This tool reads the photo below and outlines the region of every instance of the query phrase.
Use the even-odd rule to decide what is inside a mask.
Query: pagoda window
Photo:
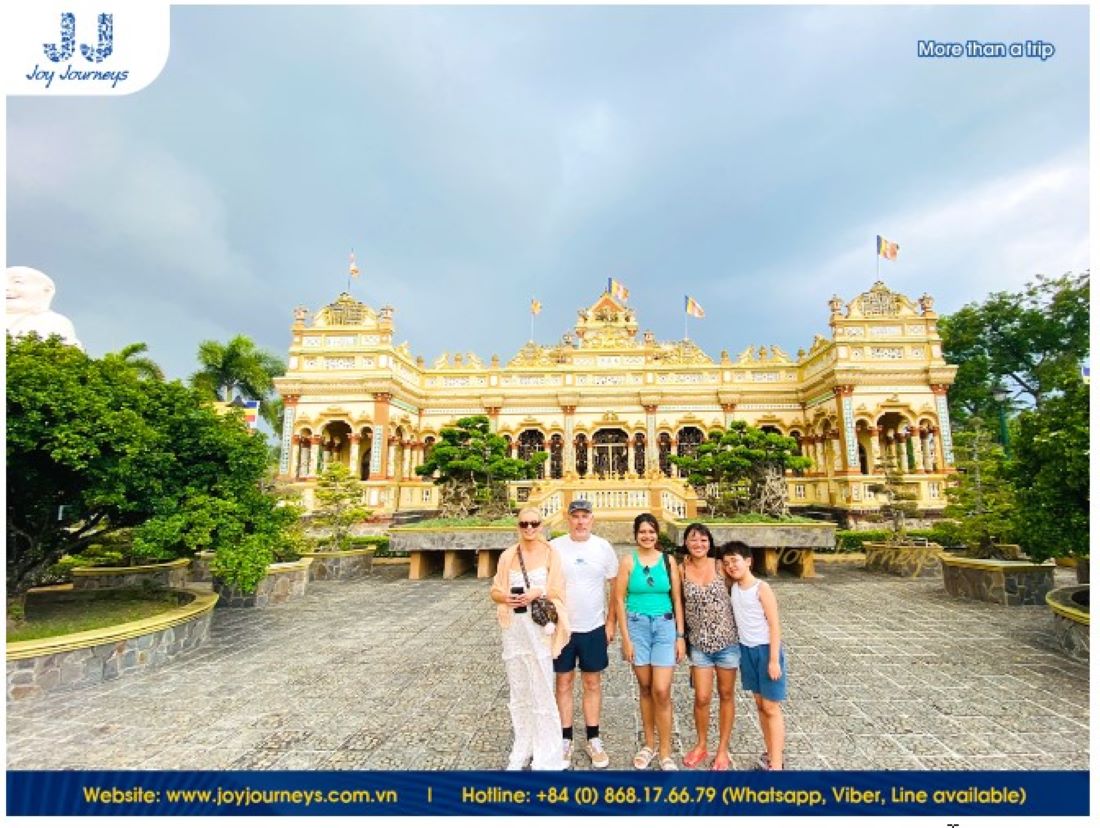
[[[640,431],[634,434],[634,472],[640,476],[644,476],[646,467],[646,459],[645,455],[646,447],[646,435]]]
[[[517,440],[518,452],[519,459],[524,460],[529,460],[537,452],[541,452],[545,451],[545,438],[541,431],[533,429],[529,429],[520,433]],[[541,468],[535,471],[534,477],[539,480],[544,476]]]
[[[588,443],[586,435],[582,434],[578,434],[575,439],[576,469],[578,475],[585,476],[588,472]]]
[[[672,466],[670,460],[671,452],[671,436],[667,433],[661,433],[658,437],[658,464],[661,472],[667,476],[672,476]]]
[[[681,429],[678,433],[678,456],[687,457],[693,457],[696,453],[700,444],[703,442],[703,432],[698,428],[689,426]],[[686,469],[678,468],[678,476],[686,478],[688,473]]]
[[[555,434],[551,437],[550,446],[550,477],[553,479],[561,479],[563,472],[563,450],[564,442],[561,434]]]

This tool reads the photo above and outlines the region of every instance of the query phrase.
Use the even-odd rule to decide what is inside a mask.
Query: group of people
[[[684,767],[729,770],[732,764],[729,748],[735,714],[734,688],[740,668],[743,688],[754,695],[765,747],[757,766],[765,771],[782,769],[785,729],[781,703],[786,697],[786,662],[775,595],[768,584],[753,575],[751,549],[735,541],[717,548],[707,526],[696,522],[685,530],[683,563],[660,549],[658,519],[648,512],[636,516],[633,527],[636,549],[619,560],[610,542],[592,533],[593,509],[589,500],[574,500],[568,507],[568,534],[546,542],[538,509],[522,509],[517,516],[519,541],[502,553],[490,592],[502,630],[502,650],[510,692],[509,708],[515,737],[506,769],[563,770],[572,766],[575,674],[581,672],[585,750],[594,768],[607,768],[611,762],[601,738],[602,674],[609,664],[608,650],[618,633],[624,659],[631,664],[638,687],[644,739],[632,761],[639,771],[655,763],[663,771],[679,770],[672,752],[672,682],[675,666],[689,659],[694,689],[695,744],[682,757]],[[717,749],[711,758],[709,739],[712,700],[716,683],[719,700]]]

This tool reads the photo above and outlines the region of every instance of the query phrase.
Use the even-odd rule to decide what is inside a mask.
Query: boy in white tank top
[[[782,645],[779,615],[775,594],[767,583],[755,577],[751,571],[752,557],[749,547],[737,540],[721,546],[720,552],[724,570],[733,581],[731,600],[740,640],[742,687],[753,693],[765,744],[765,753],[761,756],[759,767],[765,770],[783,770],[783,754],[785,738],[785,722],[780,704],[787,696],[787,675],[785,654]]]

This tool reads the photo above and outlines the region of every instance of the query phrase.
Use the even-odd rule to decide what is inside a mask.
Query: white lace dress
[[[530,757],[532,770],[563,770],[561,726],[554,693],[554,677],[549,635],[544,632],[544,628],[534,623],[529,612],[513,613],[511,626],[502,630],[502,653],[510,690],[509,708],[513,725],[514,739],[508,767],[520,769]],[[541,567],[527,572],[532,587],[546,588],[547,568]],[[524,587],[522,572],[511,571],[509,584],[513,587]]]

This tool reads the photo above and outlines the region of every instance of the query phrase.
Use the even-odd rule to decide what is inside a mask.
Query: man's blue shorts
[[[768,675],[767,669],[770,656],[770,644],[750,646],[741,643],[741,672],[743,689],[754,693],[758,693],[764,698],[774,701],[785,701],[787,696],[787,667],[784,647],[780,645],[779,661],[781,673],[779,681],[772,680]]]
[[[579,663],[580,670],[587,673],[600,672],[608,667],[608,651],[606,627],[601,625],[593,630],[586,632],[573,632],[557,658],[553,660],[554,673],[572,673]]]

